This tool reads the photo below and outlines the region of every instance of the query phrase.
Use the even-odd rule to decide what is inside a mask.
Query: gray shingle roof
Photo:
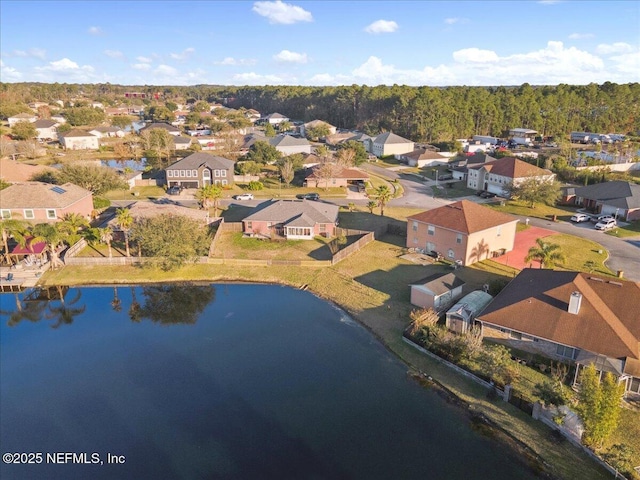
[[[155,122],[145,126],[140,130],[142,131],[154,129],[164,129],[170,132],[178,132],[181,130],[180,129],[170,124],[166,123]]]
[[[36,129],[43,128],[49,128],[56,125],[57,123],[56,121],[48,119],[40,119],[36,121],[33,124]]]
[[[395,144],[410,143],[414,143],[410,140],[409,140],[391,132],[386,132],[379,135],[374,139],[374,143],[379,144]]]
[[[66,138],[75,137],[94,137],[96,136],[86,131],[81,130],[77,129],[74,129],[69,131],[62,134],[62,137]]]
[[[634,208],[640,208],[640,185],[630,183],[623,181],[610,181],[577,188],[575,190],[576,196],[602,202],[613,206],[625,209]]]
[[[267,221],[295,226],[312,226],[318,223],[337,223],[339,207],[338,206],[315,201],[303,200],[275,200],[259,206],[257,211],[244,218],[244,221]]]
[[[226,170],[233,169],[235,162],[226,158],[202,152],[196,152],[180,160],[169,166],[166,170],[197,169],[203,164],[213,169],[224,169]]]
[[[465,282],[456,276],[453,272],[443,274],[434,274],[410,285],[413,286],[423,286],[437,295],[440,295],[465,284]]]
[[[280,135],[269,139],[269,143],[275,147],[281,146],[279,147],[290,146],[307,146],[311,144],[306,139],[302,138],[297,138],[290,135]]]

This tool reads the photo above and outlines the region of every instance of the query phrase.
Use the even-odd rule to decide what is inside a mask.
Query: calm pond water
[[[307,292],[280,286],[219,284],[35,290],[30,296],[7,294],[1,295],[0,358],[0,446],[4,452],[43,452],[42,464],[0,466],[0,479],[206,479],[215,478],[246,479],[523,479],[536,478],[495,443],[471,429],[465,415],[407,377],[406,367],[388,352],[372,335],[336,308]],[[100,460],[105,464],[53,464],[46,453],[86,453],[88,462]],[[107,455],[120,456],[126,463],[107,464]]]

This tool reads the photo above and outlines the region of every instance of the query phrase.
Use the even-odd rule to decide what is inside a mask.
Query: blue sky
[[[640,2],[636,1],[436,1],[181,1],[58,1],[0,0],[0,80],[4,82],[32,81],[70,83],[109,83],[129,85],[307,85],[394,84],[440,86],[463,85],[539,85],[640,82]]]

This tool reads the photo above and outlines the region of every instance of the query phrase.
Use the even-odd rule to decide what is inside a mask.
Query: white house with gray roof
[[[40,119],[33,122],[33,124],[37,133],[37,140],[52,140],[58,138],[57,132],[57,128],[58,123],[54,120],[48,119]]]
[[[307,154],[311,154],[312,147],[308,140],[304,138],[297,138],[290,135],[280,135],[268,139],[269,143],[285,156],[297,153]]]
[[[190,155],[176,162],[165,169],[167,186],[181,186],[185,188],[200,188],[207,185],[218,185],[222,186],[231,185],[233,182],[234,161],[207,153],[199,152]]]
[[[400,155],[410,153],[414,151],[414,142],[391,132],[384,132],[371,141],[371,153],[378,157],[394,155]]]
[[[268,238],[277,237],[284,237],[290,240],[310,240],[317,236],[331,237],[335,235],[335,230],[337,226],[339,207],[335,205],[315,201],[303,200],[273,200],[259,205],[256,211],[243,219],[243,233],[247,236]]]
[[[99,150],[99,140],[97,136],[85,131],[77,129],[73,129],[60,135],[59,141],[66,150]]]
[[[283,115],[276,112],[265,117],[265,121],[270,124],[274,126],[278,125],[283,122],[288,121],[289,121],[289,118]]]

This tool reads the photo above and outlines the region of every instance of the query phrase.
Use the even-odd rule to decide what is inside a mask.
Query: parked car
[[[172,186],[167,189],[167,194],[170,195],[180,195],[181,192],[183,188],[180,186]]]
[[[492,198],[496,197],[496,194],[491,192],[485,191],[483,191],[480,195],[481,198]]]
[[[610,215],[601,215],[597,216],[591,217],[591,221],[597,223],[604,221],[605,220],[612,219],[614,218]]]
[[[570,218],[571,221],[577,223],[586,222],[590,221],[591,217],[589,215],[582,213],[577,213]]]
[[[616,227],[617,223],[615,219],[613,218],[609,218],[603,220],[595,225],[595,229],[604,231],[612,229]]]
[[[235,195],[234,199],[237,200],[241,201],[248,200],[253,200],[254,198],[253,194],[249,193],[243,193],[245,194],[241,194]]]
[[[306,194],[299,194],[295,197],[298,199],[303,199],[316,201],[319,200],[319,194],[315,193],[308,193]]]

